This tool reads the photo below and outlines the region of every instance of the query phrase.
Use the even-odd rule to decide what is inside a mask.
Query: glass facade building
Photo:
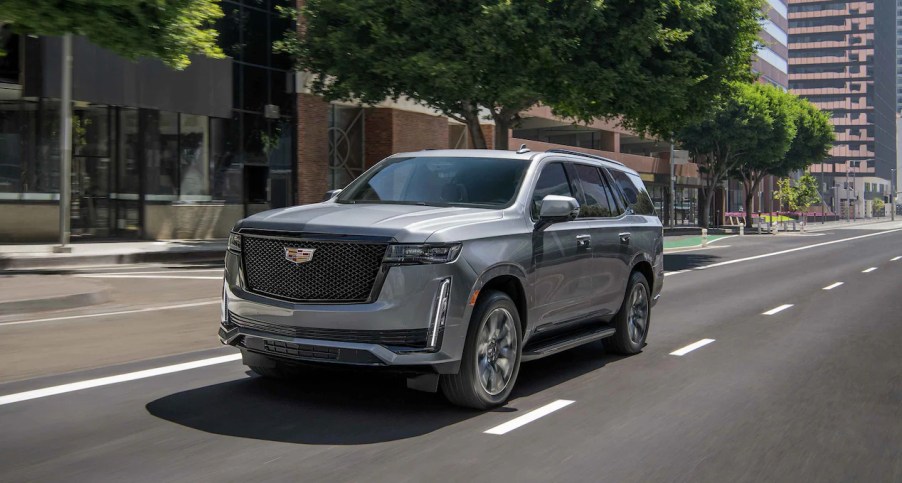
[[[195,58],[187,70],[178,73],[153,60],[130,62],[77,38],[74,47],[73,92],[72,237],[108,238],[205,238],[225,236],[232,223],[241,217],[270,208],[291,205],[295,198],[295,112],[290,60],[272,52],[272,42],[294,26],[277,12],[277,6],[293,2],[276,0],[221,1],[225,15],[218,26],[222,48],[230,58],[222,60]],[[0,37],[7,54],[0,62],[0,241],[51,241],[57,233],[59,186],[59,40],[52,38],[21,38],[4,29]]]

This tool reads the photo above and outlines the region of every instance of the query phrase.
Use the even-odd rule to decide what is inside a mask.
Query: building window
[[[179,121],[179,149],[180,185],[179,194],[181,200],[192,201],[210,201],[208,152],[209,138],[209,125],[206,117],[181,113]]]

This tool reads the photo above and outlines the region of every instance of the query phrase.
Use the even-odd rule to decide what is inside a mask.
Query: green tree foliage
[[[173,68],[182,69],[190,65],[189,54],[200,54],[215,58],[224,57],[216,43],[217,32],[213,27],[214,22],[224,15],[217,0],[0,0],[0,25],[10,24],[16,32],[25,34],[52,35],[72,34],[84,36],[95,44],[132,60],[142,56],[158,58]]]
[[[812,206],[821,202],[817,181],[810,173],[806,173],[793,184],[788,177],[778,180],[778,190],[774,192],[774,198],[782,202],[792,211],[796,211],[801,212],[803,227],[807,220],[807,212]]]
[[[743,182],[745,194],[745,208],[747,213],[751,213],[752,202],[762,180],[768,175],[785,177],[795,172],[807,169],[810,165],[823,161],[828,155],[834,139],[833,128],[827,115],[808,101],[771,86],[760,86],[770,100],[771,129],[760,134],[758,149],[753,150],[743,157],[731,175]],[[751,216],[746,216],[746,226],[751,227]]]
[[[761,181],[766,175],[786,176],[825,159],[833,140],[833,131],[828,117],[809,102],[773,86],[761,83],[735,84],[731,95],[722,97],[717,107],[701,120],[691,123],[677,132],[677,140],[691,152],[705,177],[705,185],[702,191],[703,199],[700,205],[700,220],[705,226],[713,201],[713,193],[723,180],[733,177],[742,180],[745,190],[745,205],[747,214],[751,212],[751,203]],[[746,216],[746,224],[751,227],[751,216]]]
[[[676,139],[691,155],[701,171],[705,183],[701,189],[701,199],[699,203],[699,221],[702,226],[708,226],[708,214],[713,204],[713,192],[740,164],[748,156],[758,156],[762,154],[756,151],[762,147],[780,154],[785,153],[792,135],[785,133],[775,136],[775,124],[785,125],[785,119],[781,116],[775,120],[772,112],[775,101],[771,95],[772,91],[762,84],[736,83],[730,94],[722,97],[706,116],[688,125],[676,132]],[[777,142],[775,147],[766,142]]]
[[[495,148],[507,148],[507,129],[516,123],[521,112],[538,103],[550,106],[557,114],[580,121],[598,118],[620,118],[624,125],[646,134],[670,133],[679,124],[705,110],[724,89],[727,81],[746,77],[760,26],[760,0],[475,0],[444,1],[424,0],[308,0],[300,15],[300,34],[290,33],[276,47],[294,56],[300,68],[315,74],[311,90],[331,100],[348,100],[369,104],[407,96],[466,124],[477,147],[486,144],[479,126],[480,117],[489,117],[497,123]]]
[[[884,216],[883,212],[885,205],[884,201],[879,199],[873,199],[873,212],[874,216]]]

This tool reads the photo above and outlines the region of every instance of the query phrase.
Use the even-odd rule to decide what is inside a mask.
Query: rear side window
[[[653,204],[641,180],[638,176],[630,174],[614,169],[610,169],[609,172],[613,180],[620,189],[625,203],[635,214],[656,216]]]
[[[608,188],[601,176],[601,174],[597,167],[587,165],[577,164],[573,166],[577,175],[582,193],[585,199],[585,203],[580,207],[579,218],[588,218],[609,217],[614,216],[616,209],[612,209],[608,193]]]
[[[544,167],[537,182],[532,201],[532,207],[531,211],[533,219],[538,219],[539,211],[542,199],[548,195],[555,195],[572,197],[573,195],[564,167],[562,163],[550,163]]]

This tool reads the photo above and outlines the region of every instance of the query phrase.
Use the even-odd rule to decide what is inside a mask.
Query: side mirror
[[[343,189],[337,189],[333,190],[330,190],[326,192],[322,200],[323,201],[327,201],[333,198],[339,194],[342,190]]]
[[[548,195],[543,198],[539,213],[539,221],[536,227],[537,230],[542,230],[555,223],[570,221],[576,219],[579,213],[579,204],[576,199],[568,196]]]

